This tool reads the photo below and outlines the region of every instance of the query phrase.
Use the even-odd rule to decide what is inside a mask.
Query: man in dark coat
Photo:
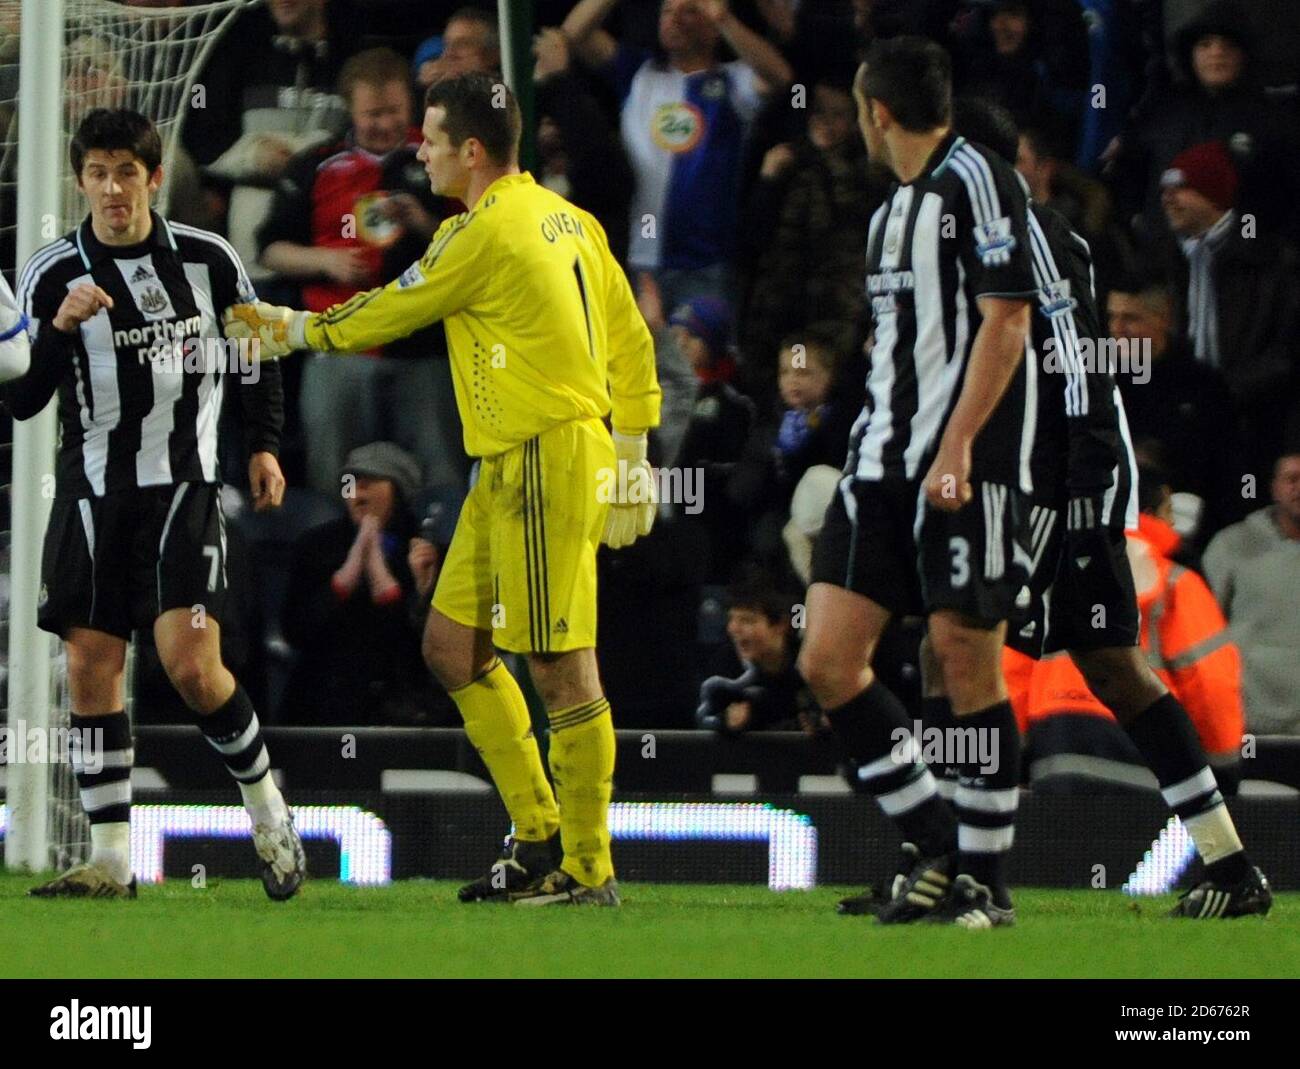
[[[1266,486],[1290,427],[1300,427],[1300,378],[1296,354],[1300,335],[1300,274],[1295,246],[1237,210],[1237,175],[1225,147],[1213,142],[1192,147],[1175,157],[1162,179],[1162,205],[1175,242],[1166,246],[1165,256],[1174,291],[1178,337],[1185,340],[1197,360],[1223,371],[1239,422],[1246,432],[1240,475],[1253,474],[1256,488]]]

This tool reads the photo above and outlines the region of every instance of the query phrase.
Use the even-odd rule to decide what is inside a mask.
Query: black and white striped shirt
[[[1111,364],[1111,351],[1103,342],[1090,247],[1059,212],[1031,200],[1027,219],[1039,302],[1032,319],[1033,348],[1042,361],[1038,383],[1038,408],[1032,466],[1035,500],[1060,510],[1068,506],[1094,514],[1075,516],[1073,526],[1133,527],[1137,521],[1136,465],[1130,435]]]
[[[150,237],[133,246],[107,246],[96,239],[89,218],[76,230],[35,252],[20,275],[18,299],[31,324],[32,370],[6,390],[15,418],[27,418],[43,408],[57,388],[61,438],[56,468],[56,494],[78,498],[191,481],[221,482],[217,456],[218,425],[226,376],[232,369],[221,346],[221,313],[233,303],[257,299],[239,258],[226,240],[208,231],[166,221],[154,212]],[[240,384],[250,450],[277,453],[283,418],[282,389],[278,364],[267,362]],[[80,284],[97,284],[113,298],[112,310],[100,310],[71,335],[55,329],[52,321],[69,290]]]
[[[951,133],[940,143],[919,177],[907,185],[895,185],[870,223],[867,259],[867,294],[875,327],[866,404],[853,428],[846,472],[860,480],[923,478],[961,388],[971,348],[982,321],[976,300],[983,296],[1034,299],[1035,293],[1026,223],[1026,198],[1011,167],[991,153]],[[1035,414],[1033,360],[1021,363],[1001,402],[978,437],[972,452],[973,475],[980,480],[1031,489],[1029,458]]]

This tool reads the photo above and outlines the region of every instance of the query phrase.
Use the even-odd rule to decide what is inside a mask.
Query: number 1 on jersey
[[[589,306],[588,304],[586,287],[579,258],[575,257],[573,268],[586,322],[589,352],[590,358],[595,359],[594,343]]]

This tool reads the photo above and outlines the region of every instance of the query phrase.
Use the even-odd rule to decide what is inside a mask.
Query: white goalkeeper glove
[[[602,540],[604,544],[615,550],[629,546],[639,537],[649,533],[653,524],[658,504],[653,472],[646,458],[647,434],[627,436],[614,431],[613,436],[616,458],[616,477]]]
[[[256,339],[258,343],[255,355],[258,360],[279,358],[297,350],[306,348],[305,330],[308,313],[262,302],[231,305],[222,316],[227,339]]]

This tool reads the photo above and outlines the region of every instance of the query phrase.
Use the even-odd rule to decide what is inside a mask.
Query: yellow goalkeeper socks
[[[488,671],[470,683],[450,692],[464,722],[467,735],[487,766],[514,825],[514,835],[519,840],[537,842],[548,840],[561,824],[556,802],[546,777],[523,693],[501,660],[496,658]]]
[[[601,698],[550,713],[551,732],[549,762],[559,806],[564,858],[562,868],[582,884],[596,888],[614,875],[610,850],[608,815],[615,759],[615,738],[608,699]]]

